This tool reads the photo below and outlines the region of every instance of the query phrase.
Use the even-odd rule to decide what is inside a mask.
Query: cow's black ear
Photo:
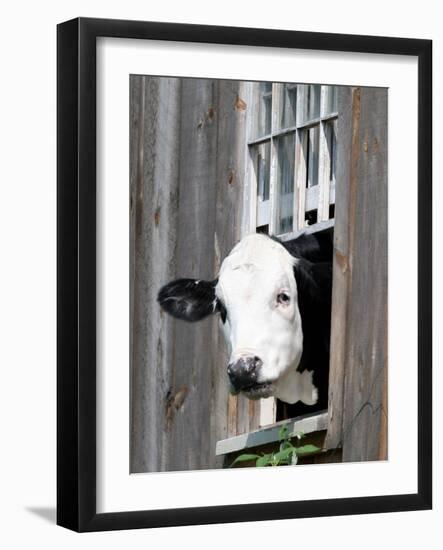
[[[191,279],[179,279],[169,283],[161,288],[158,295],[158,302],[165,311],[174,317],[191,322],[198,321],[217,311],[217,299],[215,293],[215,288],[217,281],[207,281]]]

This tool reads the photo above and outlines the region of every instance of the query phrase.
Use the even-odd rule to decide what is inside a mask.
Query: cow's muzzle
[[[258,384],[258,372],[263,363],[259,357],[255,356],[245,356],[228,365],[228,374],[232,388],[235,393],[246,390]]]

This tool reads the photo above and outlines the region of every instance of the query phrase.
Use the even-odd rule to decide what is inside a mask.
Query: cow
[[[210,315],[217,314],[229,348],[227,371],[231,394],[241,393],[251,400],[273,396],[288,404],[299,403],[298,414],[327,407],[331,310],[332,266],[332,243],[331,232],[314,234],[304,234],[292,240],[284,242],[264,234],[254,233],[243,238],[222,262],[218,275],[214,280],[180,279],[170,282],[161,288],[158,294],[158,301],[163,310],[175,318],[190,322],[200,321]]]

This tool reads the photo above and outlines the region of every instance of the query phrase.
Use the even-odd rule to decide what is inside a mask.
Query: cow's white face
[[[274,396],[288,403],[294,403],[300,400],[309,405],[317,402],[317,391],[312,382],[312,372],[299,373],[296,369],[301,359],[303,348],[303,336],[294,269],[296,259],[279,243],[264,235],[254,234],[244,238],[223,261],[218,278],[214,281],[190,279],[178,279],[167,284],[159,291],[158,300],[164,310],[177,318],[192,322],[198,321],[215,312],[219,312],[223,330],[230,350],[230,355],[227,370],[233,393],[242,393],[252,399]]]
[[[293,268],[295,260],[282,245],[262,235],[254,234],[243,239],[223,262],[215,290],[217,298],[226,310],[226,317],[222,327],[230,349],[228,372],[233,392],[242,392],[250,398],[268,397],[277,394],[281,383],[289,373],[294,373],[302,355],[303,339],[301,320],[297,302],[297,289]]]

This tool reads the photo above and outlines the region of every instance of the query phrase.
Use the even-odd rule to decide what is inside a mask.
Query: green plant
[[[247,462],[255,460],[255,466],[258,467],[272,466],[293,465],[297,463],[298,457],[319,452],[321,449],[314,445],[308,444],[300,446],[293,444],[291,440],[294,439],[298,442],[305,436],[301,431],[290,435],[288,425],[283,425],[279,431],[279,450],[276,452],[258,455],[256,454],[243,454],[238,456],[231,465],[231,467],[240,462]]]

